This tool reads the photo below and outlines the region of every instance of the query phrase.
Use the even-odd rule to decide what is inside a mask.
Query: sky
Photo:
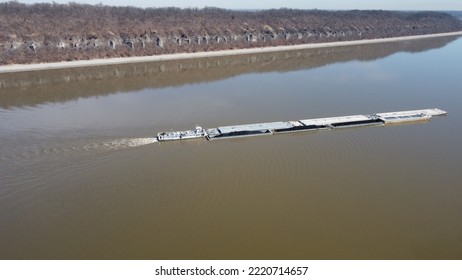
[[[48,2],[65,3],[72,2],[92,4],[97,4],[123,6],[152,7],[179,7],[183,8],[194,7],[202,8],[203,7],[216,7],[230,9],[262,9],[279,8],[283,7],[287,8],[304,9],[332,9],[336,10],[365,9],[400,10],[462,10],[462,0],[366,0],[287,0],[281,1],[259,0],[177,0],[77,0],[73,1],[65,0],[56,0],[52,1],[44,0],[19,0],[19,2],[31,4],[32,3]],[[0,0],[0,2],[7,2],[9,1]]]

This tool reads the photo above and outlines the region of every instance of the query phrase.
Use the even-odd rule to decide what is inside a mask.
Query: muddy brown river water
[[[462,121],[462,38],[447,37],[388,43],[250,55],[0,75],[0,259],[462,259],[462,132],[460,128]],[[191,129],[196,123],[206,127],[430,108],[448,110],[448,116],[433,118],[430,122],[382,127],[344,129],[326,132],[300,133],[216,141],[196,140],[158,144],[153,137],[159,131]]]

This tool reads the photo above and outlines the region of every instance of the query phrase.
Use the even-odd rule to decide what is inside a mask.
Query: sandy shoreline
[[[7,73],[33,71],[57,69],[83,67],[124,64],[146,62],[175,60],[210,57],[249,54],[271,52],[285,51],[318,48],[355,45],[390,42],[397,41],[429,38],[449,36],[462,36],[462,31],[457,32],[443,33],[399,37],[376,39],[322,43],[267,47],[216,51],[191,53],[186,53],[170,54],[151,56],[113,58],[63,62],[31,64],[15,65],[10,65],[0,66],[0,74]]]

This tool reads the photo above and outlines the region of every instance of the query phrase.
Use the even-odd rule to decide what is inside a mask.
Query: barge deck
[[[358,115],[323,118],[307,119],[295,121],[275,122],[262,123],[227,126],[223,126],[215,128],[203,129],[198,126],[195,131],[159,133],[157,137],[158,141],[204,138],[208,140],[227,139],[231,138],[255,136],[288,133],[342,128],[346,128],[362,126],[381,126],[391,124],[425,121],[429,120],[434,116],[447,115],[446,111],[434,108],[435,109],[429,109],[393,112],[380,113],[365,115]],[[188,137],[184,138],[185,133]]]

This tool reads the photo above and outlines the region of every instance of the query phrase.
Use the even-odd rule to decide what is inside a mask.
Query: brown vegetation
[[[226,10],[216,8],[194,9],[162,8],[158,9],[75,4],[40,4],[28,5],[15,2],[0,3],[0,64],[29,63],[81,60],[97,58],[136,56],[256,47],[381,38],[458,31],[462,30],[462,22],[448,14],[433,12],[416,12],[412,13],[383,11],[333,11],[281,9],[250,12]]]

